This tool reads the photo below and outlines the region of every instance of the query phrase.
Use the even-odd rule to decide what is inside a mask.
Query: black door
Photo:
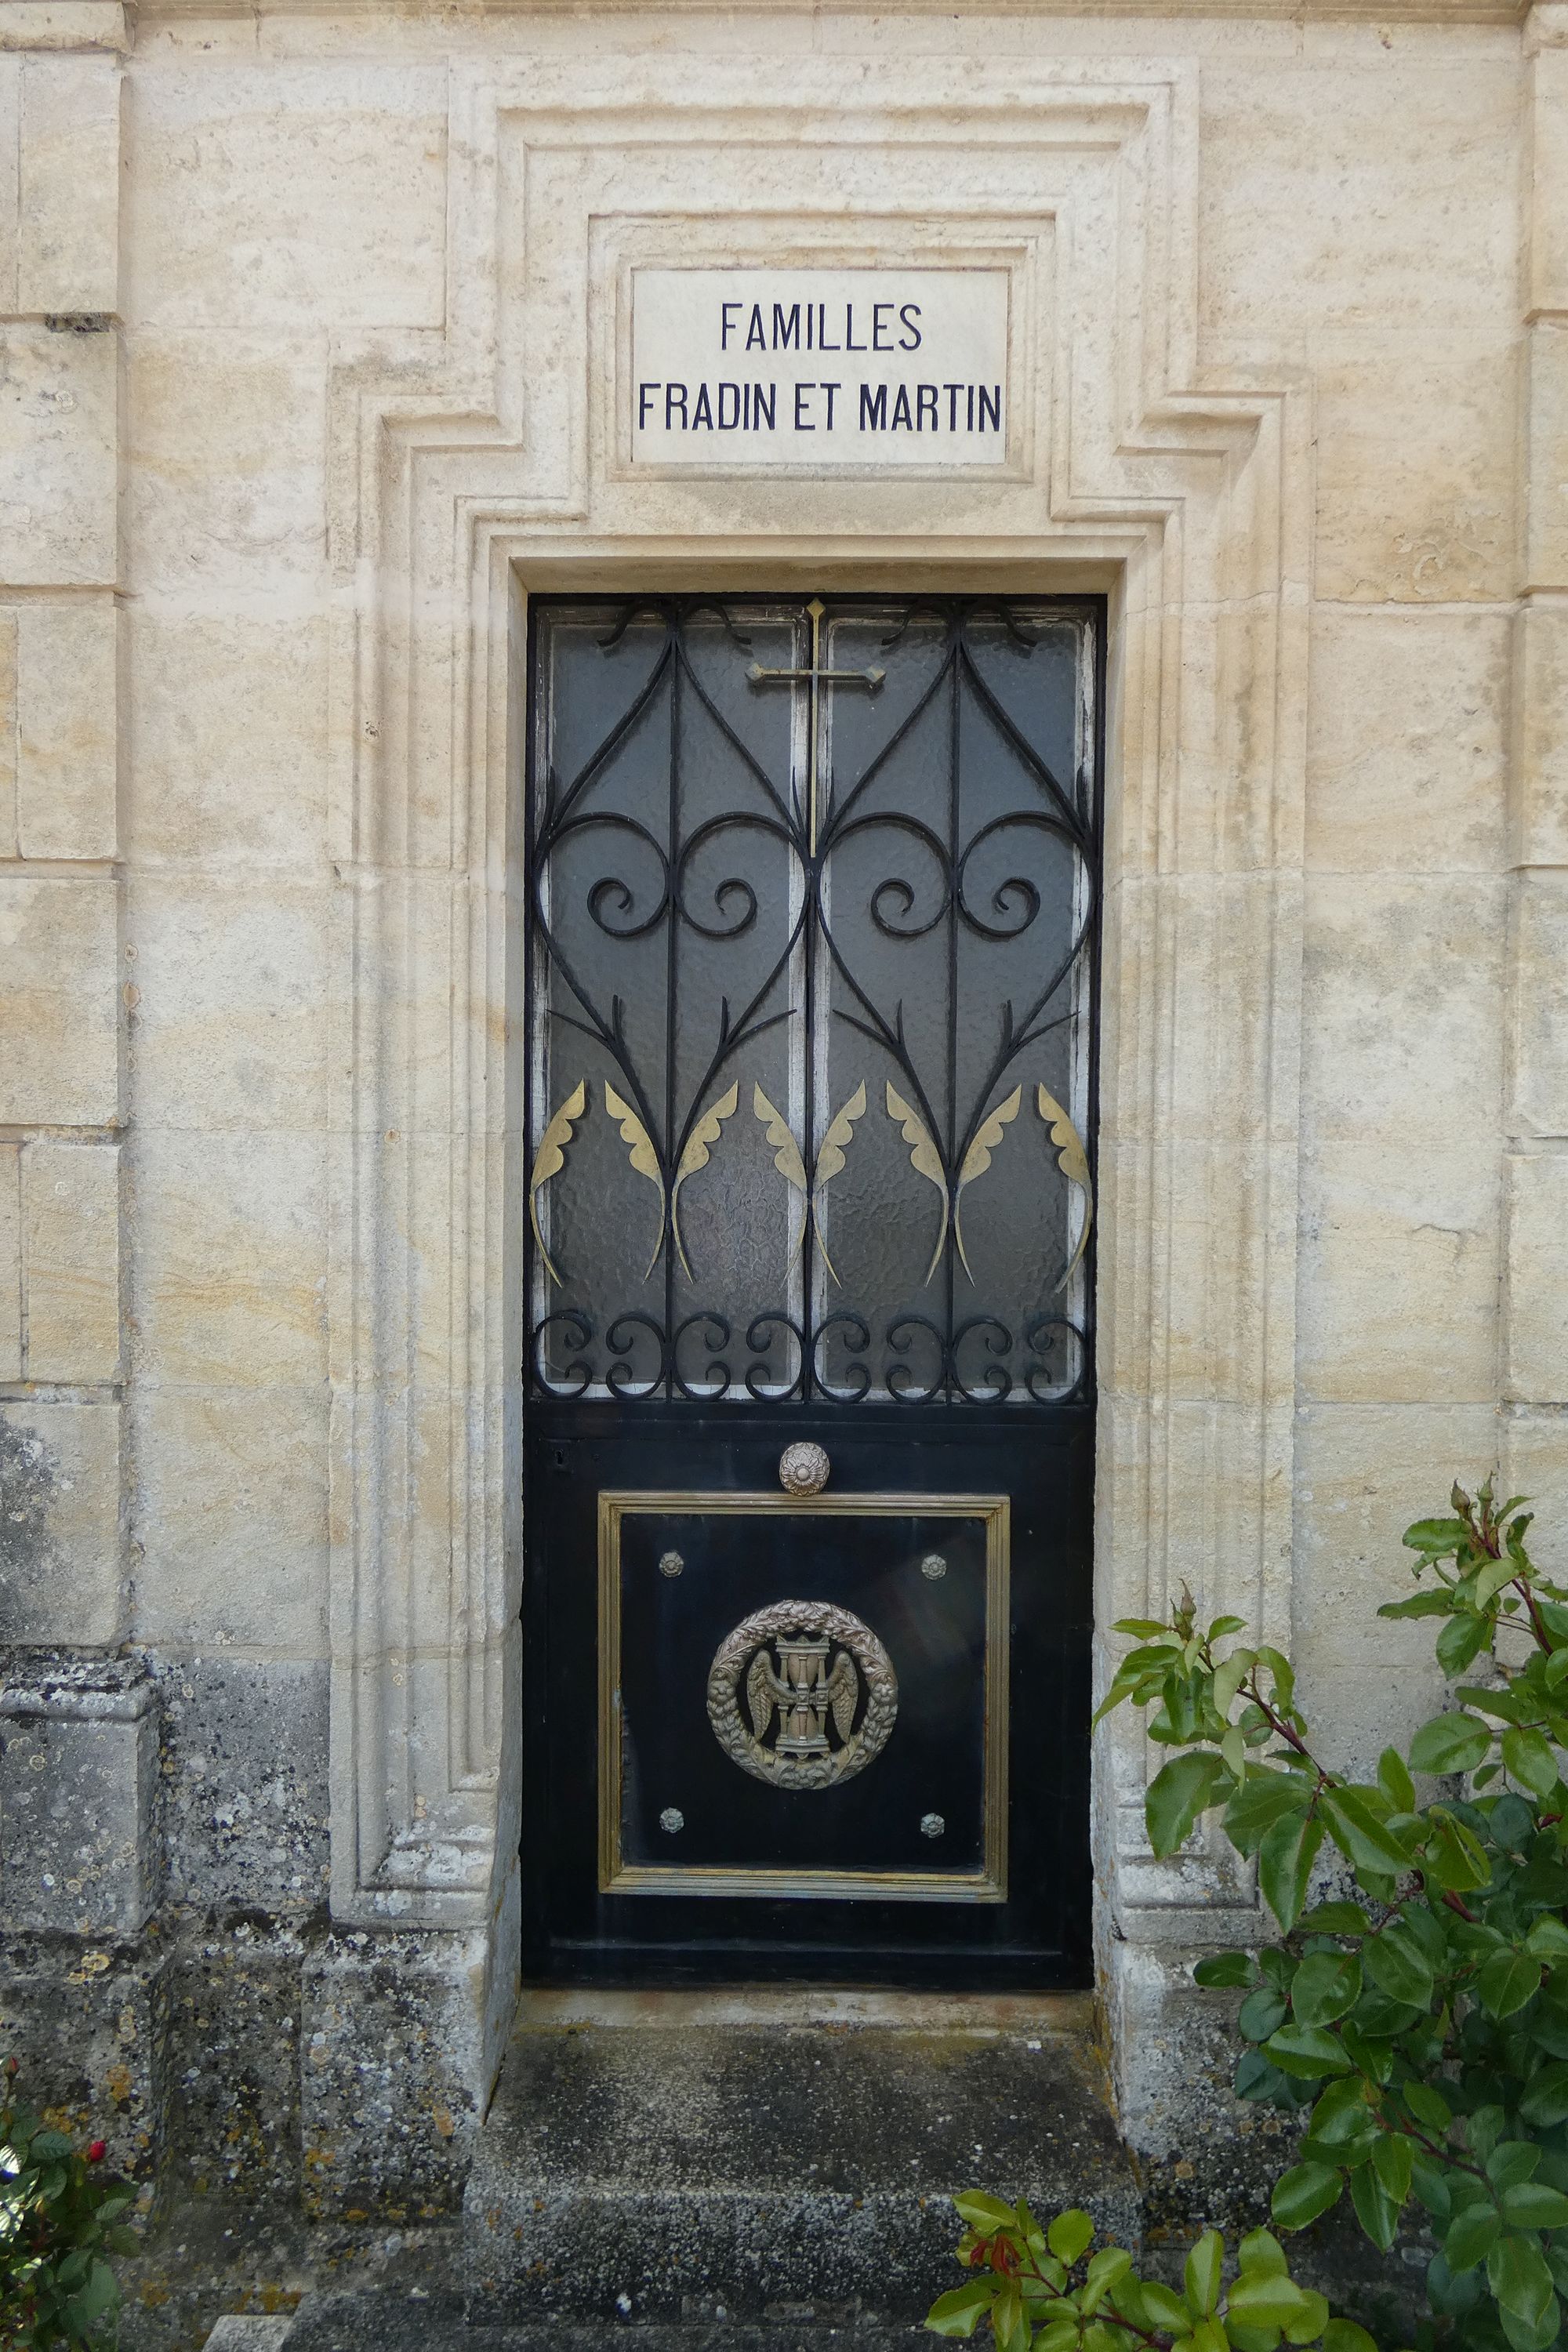
[[[523,1852],[525,1971],[535,1979],[643,1982],[777,1979],[1005,1987],[1089,1979],[1088,1717],[1093,1429],[1091,1165],[1103,609],[1093,600],[762,595],[538,599],[531,614],[529,1150]]]

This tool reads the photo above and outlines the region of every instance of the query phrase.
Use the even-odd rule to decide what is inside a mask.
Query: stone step
[[[719,2323],[702,2326],[553,2319],[516,2326],[468,2324],[460,2302],[375,2293],[346,2293],[310,2296],[281,2338],[289,2352],[918,2352],[934,2341],[918,2326],[749,2325]],[[236,2336],[222,2344],[218,2352],[281,2352],[279,2344]],[[242,2328],[258,2323],[230,2322],[219,2324]]]
[[[957,2281],[952,2193],[977,2185],[1027,2197],[1039,2211],[1082,2203],[1124,2243],[1137,2243],[1141,2200],[1095,2063],[1089,2003],[1078,1997],[1012,2001],[879,1998],[709,2002],[670,1995],[630,1997],[620,2008],[531,2003],[510,2044],[466,2193],[463,2234],[469,2320],[490,2326],[563,2319],[810,2329],[919,2324],[935,2295]]]

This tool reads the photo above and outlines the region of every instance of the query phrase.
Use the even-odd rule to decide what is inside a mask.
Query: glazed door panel
[[[765,597],[542,600],[531,617],[529,1363],[527,1368],[525,1939],[531,1974],[643,1980],[782,1975],[963,1982],[1079,1981],[1087,1969],[1087,1705],[1092,1434],[1092,1136],[1101,611],[1084,601]],[[826,1457],[817,1492],[784,1493],[779,1457],[805,1443]]]

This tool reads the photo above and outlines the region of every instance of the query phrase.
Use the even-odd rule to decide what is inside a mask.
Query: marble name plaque
[[[641,267],[632,273],[630,451],[633,465],[727,469],[731,467],[893,468],[1004,467],[1008,457],[1010,273],[1005,268],[958,268],[796,269]]]

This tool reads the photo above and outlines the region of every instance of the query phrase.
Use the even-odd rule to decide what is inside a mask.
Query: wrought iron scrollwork
[[[538,1010],[529,1217],[537,1281],[530,1359],[535,1385],[553,1396],[973,1403],[1055,1402],[1087,1379],[1089,1339],[1083,1273],[1095,1213],[1089,1150],[1068,1106],[1089,1065],[1088,960],[1098,918],[1099,861],[1091,697],[1093,628],[1085,611],[982,598],[734,600],[668,596],[576,606],[579,698],[607,715],[566,771],[542,719],[525,847]],[[892,1166],[872,1129],[886,1112],[907,1174],[887,1230],[924,1237],[913,1269],[843,1241],[867,1215],[868,1170]],[[1002,1200],[1049,1196],[1049,1235],[1023,1271],[985,1249]],[[788,1248],[769,1258],[728,1213],[742,1183],[775,1215]],[[597,1129],[618,1138],[614,1198],[573,1211],[571,1188],[610,1184]],[[589,1275],[558,1239],[575,1216],[597,1254]],[[938,778],[916,805],[907,778],[915,759]],[[1024,674],[1057,645],[1056,686]],[[1006,1229],[1015,1261],[1034,1228],[1017,1217]],[[769,731],[757,716],[770,692],[785,714]],[[620,1297],[603,1271],[625,1243]],[[568,1034],[574,1060],[551,1082]],[[1051,751],[1038,716],[1057,711]],[[1064,626],[1081,650],[1063,666]]]

